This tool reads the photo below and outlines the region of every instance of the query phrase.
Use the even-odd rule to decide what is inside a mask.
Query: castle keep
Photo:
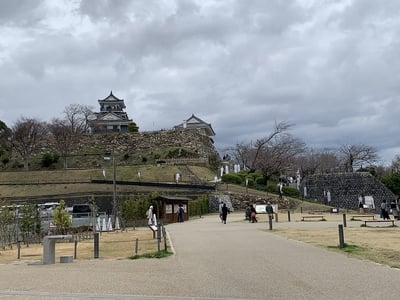
[[[120,99],[113,95],[112,90],[109,95],[104,99],[99,99],[98,102],[100,106],[100,112],[94,112],[95,118],[89,122],[91,130],[91,133],[118,132],[127,132],[129,124],[133,123],[131,119],[129,119],[127,114],[124,110],[126,107],[123,99]]]

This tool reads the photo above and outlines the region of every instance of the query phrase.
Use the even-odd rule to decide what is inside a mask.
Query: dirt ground
[[[400,227],[391,227],[386,224],[378,224],[372,223],[367,227],[362,227],[364,218],[360,218],[354,213],[347,213],[346,218],[347,227],[344,227],[344,236],[345,248],[339,250],[338,225],[343,223],[343,214],[331,214],[327,213],[321,214],[326,221],[319,221],[319,218],[301,222],[303,216],[308,214],[295,213],[291,214],[291,222],[288,222],[288,213],[281,210],[278,216],[278,224],[274,222],[272,233],[287,238],[302,241],[313,245],[359,258],[369,260],[393,267],[400,268]],[[153,233],[147,228],[138,228],[122,232],[102,233],[100,237],[100,259],[123,259],[135,255],[136,239],[138,239],[138,254],[142,254],[157,251],[157,240],[153,238]],[[17,259],[18,251],[16,247],[6,250],[0,250],[0,264],[42,260],[43,247],[40,243],[28,246],[22,245],[20,251],[20,259]],[[77,260],[93,259],[93,240],[84,240],[77,243]],[[74,242],[56,243],[56,262],[61,255],[74,255]],[[267,222],[266,215],[258,214],[259,223]],[[350,219],[355,216],[356,222]],[[375,215],[375,219],[379,219],[379,215]],[[239,222],[247,222],[243,219]]]
[[[346,222],[347,226],[343,228],[345,247],[339,250],[339,235],[338,224],[343,224],[343,214],[321,214],[326,221],[319,221],[319,219],[310,219],[306,221],[301,221],[303,215],[309,215],[299,213],[291,214],[291,223],[288,223],[288,216],[282,212],[279,215],[279,222],[290,224],[290,226],[286,226],[282,223],[278,226],[274,226],[273,233],[292,239],[301,241],[312,244],[316,246],[335,251],[339,251],[348,255],[362,259],[370,260],[375,262],[393,267],[400,268],[400,228],[396,224],[393,228],[391,223],[369,223],[367,227],[364,227],[364,220],[370,220],[370,217],[361,217],[356,213],[350,213],[346,214]],[[379,215],[375,215],[375,220],[379,220]],[[262,215],[260,219],[266,221]],[[400,222],[396,220],[395,224]]]
[[[153,239],[153,234],[151,230],[147,228],[138,228],[135,230],[129,230],[121,232],[101,232],[99,242],[99,258],[104,259],[122,259],[127,258],[136,254],[136,239],[138,239],[138,249],[137,253],[139,255],[152,252],[156,252],[158,248],[157,239]],[[0,250],[0,264],[19,262],[29,262],[42,261],[43,249],[43,244],[32,244],[28,246],[21,244],[20,253],[20,259],[18,259],[18,248],[14,245],[12,249]],[[77,243],[76,259],[80,260],[87,259],[92,259],[94,256],[94,244],[93,239],[82,240]],[[75,255],[75,242],[56,242],[56,262],[59,261],[59,257],[65,255]],[[163,243],[161,247],[163,250]]]

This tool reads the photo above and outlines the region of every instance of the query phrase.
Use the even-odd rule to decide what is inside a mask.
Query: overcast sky
[[[400,154],[400,0],[300,0],[296,1],[284,0],[163,0],[68,0],[1,0],[0,5],[0,118],[10,128],[22,116],[47,121],[60,116],[67,105],[79,103],[92,106],[97,112],[99,108],[97,100],[105,98],[112,90],[114,95],[125,100],[128,116],[136,122],[140,131],[145,131],[171,128],[194,114],[211,125],[216,133],[214,140],[218,150],[267,136],[272,130],[275,122],[285,121],[297,125],[289,132],[313,148],[336,148],[344,144],[364,144],[377,148],[383,164],[389,164],[396,154]]]

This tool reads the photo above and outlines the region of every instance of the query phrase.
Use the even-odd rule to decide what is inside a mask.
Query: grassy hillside
[[[103,177],[103,169],[97,168],[95,169],[76,170],[34,171],[0,172],[0,197],[23,197],[47,195],[66,194],[73,193],[108,192],[112,192],[112,185],[94,184],[90,183],[92,179],[100,179],[113,180],[113,168],[105,168],[105,177]],[[178,172],[182,172],[178,166],[165,166],[142,165],[138,166],[116,166],[116,181],[130,181],[153,182],[174,182],[174,175]],[[189,167],[190,171],[205,182],[214,178],[214,173],[208,168],[195,166],[197,167]],[[190,183],[191,178],[183,173],[181,178],[181,182],[186,183]],[[118,186],[118,191],[132,190],[132,186]],[[142,188],[135,186],[136,191]],[[140,171],[140,179],[138,174]]]
[[[113,169],[109,168],[105,169],[105,177],[103,177],[103,170],[99,168],[94,169],[77,170],[35,171],[0,172],[0,198],[13,197],[22,198],[27,197],[48,196],[68,194],[112,193],[113,188],[112,184],[95,184],[91,183],[91,179],[101,179],[112,180],[113,176]],[[139,181],[138,173],[140,170],[140,182],[163,182],[170,183],[174,182],[174,174],[181,171],[178,166],[173,166],[138,165],[134,166],[116,166],[116,181]],[[189,166],[190,171],[205,183],[214,179],[215,173],[208,168],[197,166]],[[139,192],[162,191],[162,188],[126,185],[117,185],[117,192]],[[293,199],[294,206],[299,210],[301,206],[305,211],[324,210],[328,210],[329,208],[316,203]],[[246,187],[230,184],[218,184],[217,189],[218,192],[246,193]],[[248,189],[247,193],[253,195],[265,196],[267,192],[250,189]],[[190,177],[186,175],[182,175],[181,182],[186,183],[190,183]]]

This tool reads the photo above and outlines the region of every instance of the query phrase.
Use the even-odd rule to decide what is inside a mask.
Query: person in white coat
[[[146,213],[146,216],[148,220],[148,225],[153,225],[153,206],[150,206]]]

